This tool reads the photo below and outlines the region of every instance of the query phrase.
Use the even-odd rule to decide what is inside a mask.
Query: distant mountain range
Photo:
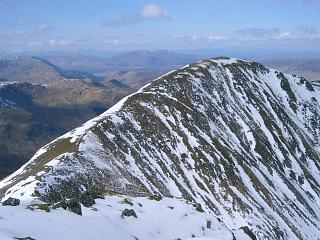
[[[310,81],[316,80],[320,80],[320,59],[275,59],[271,60],[262,60],[262,62],[268,66],[278,69],[284,72],[295,74],[299,76],[303,76],[304,77]]]
[[[59,56],[53,56],[43,57],[63,68],[69,69],[86,71],[108,79],[111,78],[115,78],[133,87],[138,88],[146,84],[149,80],[159,76],[169,71],[180,67],[188,63],[197,61],[201,58],[201,54],[195,55],[179,53],[166,50],[151,51],[145,50],[134,51],[116,54],[110,57],[105,58],[101,58],[90,56],[79,55]],[[320,79],[320,60],[315,58],[284,58],[279,55],[278,58],[270,59],[263,59],[260,55],[259,61],[266,65],[280,70],[284,72],[292,73],[304,77],[310,81]],[[202,53],[202,55],[208,56],[209,52],[213,54],[217,51],[211,51],[208,50]],[[195,53],[195,51],[190,52]]]
[[[150,80],[158,77],[169,71],[173,70],[200,59],[198,56],[183,54],[165,50],[152,51],[144,50],[133,51],[119,54],[105,59],[101,58],[79,55],[42,57],[61,67],[67,69],[79,70],[86,71],[106,79],[110,79],[114,78],[136,89],[148,83]]]
[[[53,85],[65,79],[84,79],[89,78],[95,80],[100,80],[92,74],[86,73],[80,71],[74,70],[66,70],[56,66],[48,61],[40,58],[32,57],[15,57],[13,58],[4,58],[0,60],[0,78],[5,79],[12,81],[19,82],[27,82],[35,84]]]
[[[93,73],[103,73],[107,71],[121,70],[142,69],[162,69],[171,68],[175,69],[193,61],[200,60],[200,58],[193,55],[182,54],[171,51],[165,50],[152,51],[146,50],[138,50],[136,51],[126,52],[107,58],[100,58],[88,56],[79,55],[61,56],[54,56],[42,57],[61,67],[65,69],[69,69],[87,71]]]

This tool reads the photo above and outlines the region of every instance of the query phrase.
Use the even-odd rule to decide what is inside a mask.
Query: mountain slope
[[[70,130],[80,125],[84,122],[100,114],[122,98],[133,91],[125,86],[121,86],[116,82],[108,82],[104,85],[94,82],[78,80],[73,81],[65,80],[57,84],[49,87],[27,83],[17,83],[7,82],[0,85],[0,178],[4,178],[16,170],[29,160],[39,148]]]
[[[304,79],[273,70],[256,63],[226,58],[204,60],[168,74],[152,82],[136,93],[124,99],[105,113],[63,136],[44,147],[21,169],[0,183],[0,194],[5,200],[8,196],[19,198],[24,202],[39,199],[51,204],[64,198],[77,197],[81,193],[92,188],[103,193],[110,192],[132,196],[147,196],[158,194],[167,197],[179,197],[198,204],[221,220],[228,229],[239,229],[246,226],[252,231],[257,239],[316,239],[319,235],[320,195],[320,145],[320,92]]]
[[[26,82],[34,84],[40,84],[51,85],[56,84],[66,79],[82,79],[89,78],[94,80],[98,80],[99,78],[91,74],[73,70],[66,70],[58,67],[51,63],[46,60],[40,58],[34,57],[16,57],[12,58],[4,58],[0,60],[0,78],[7,79],[11,81],[20,82]]]

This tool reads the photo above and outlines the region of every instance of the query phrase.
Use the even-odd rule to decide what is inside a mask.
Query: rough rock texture
[[[78,200],[74,198],[72,198],[68,200],[63,200],[53,205],[53,209],[62,208],[71,212],[75,213],[79,215],[82,215],[82,211],[81,206]]]
[[[23,195],[25,200],[39,198],[47,202],[56,202],[65,197],[75,197],[93,187],[105,192],[135,196],[151,196],[157,194],[168,197],[180,197],[199,205],[206,211],[210,209],[229,229],[238,229],[246,225],[257,239],[316,239],[320,234],[319,225],[320,207],[320,166],[320,115],[320,91],[304,79],[273,70],[256,63],[226,58],[206,60],[186,67],[161,77],[125,99],[99,117],[92,120],[41,149],[28,163],[12,176],[0,182],[0,195],[5,198]]]
[[[4,201],[2,203],[3,206],[18,206],[20,204],[20,200],[19,199],[8,197],[10,198],[8,198]]]
[[[137,218],[137,215],[133,209],[124,209],[122,212],[122,216],[129,217],[133,217]]]

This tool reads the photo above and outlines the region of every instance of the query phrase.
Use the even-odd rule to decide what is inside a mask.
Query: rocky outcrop
[[[122,212],[122,216],[125,217],[132,217],[137,218],[137,216],[136,212],[132,209],[124,209]]]
[[[20,200],[15,198],[10,197],[8,198],[4,201],[2,203],[3,206],[16,206],[20,205]]]

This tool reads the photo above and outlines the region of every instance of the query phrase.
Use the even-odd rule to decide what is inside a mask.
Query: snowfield
[[[196,211],[194,207],[183,200],[165,198],[159,201],[151,200],[147,198],[133,198],[122,196],[106,196],[106,198],[96,200],[96,204],[89,208],[82,207],[83,216],[61,209],[56,209],[49,212],[37,209],[31,210],[24,205],[14,207],[8,206],[0,206],[0,240],[12,240],[16,237],[31,237],[37,240],[69,240],[73,239],[82,240],[99,240],[103,239],[118,240],[161,240],[188,239],[193,236],[203,240],[233,240],[233,233],[209,213],[203,213]],[[242,230],[238,230],[233,232],[237,240],[251,240]],[[133,217],[121,217],[123,209],[132,209],[136,212],[137,218]]]

